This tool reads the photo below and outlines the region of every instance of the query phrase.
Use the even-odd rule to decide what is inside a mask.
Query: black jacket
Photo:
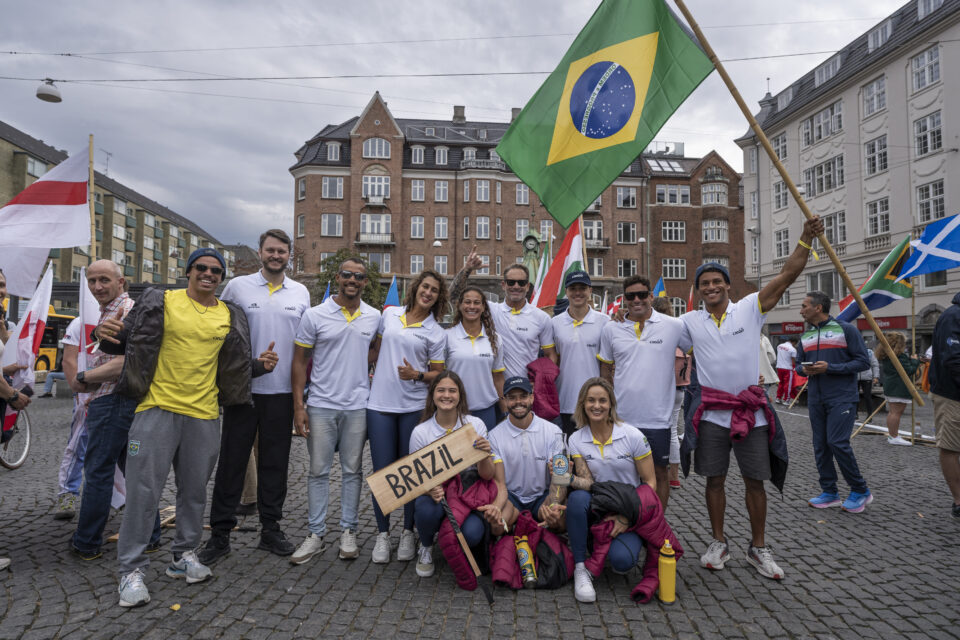
[[[124,328],[117,337],[121,344],[100,341],[100,349],[108,354],[126,356],[116,392],[140,401],[145,397],[151,385],[157,364],[164,331],[164,289],[148,288],[138,299],[136,304],[124,320]],[[220,301],[227,305],[230,312],[230,329],[219,352],[216,381],[219,392],[219,405],[224,406],[252,404],[251,385],[252,378],[267,373],[261,362],[254,360],[251,350],[249,327],[245,313],[239,306],[227,301]]]
[[[960,292],[953,297],[951,306],[942,313],[936,324],[933,335],[932,354],[929,377],[932,393],[960,402]]]

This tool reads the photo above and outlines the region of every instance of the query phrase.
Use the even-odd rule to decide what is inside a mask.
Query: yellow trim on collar
[[[269,295],[271,295],[277,291],[283,288],[283,284],[282,282],[278,285],[275,286],[268,282],[265,284],[267,284]]]
[[[416,323],[408,324],[406,320],[406,314],[402,314],[399,318],[404,328],[418,328],[423,327],[423,321]]]
[[[591,434],[591,438],[593,444],[599,447],[600,454],[602,459],[604,458],[604,446],[612,444],[613,440],[612,436],[612,432],[611,435],[607,442],[601,443]]]
[[[724,312],[718,320],[712,313],[709,314],[710,318],[714,322],[718,329],[720,328],[723,322],[727,316],[727,312]],[[759,305],[759,300],[758,303]]]
[[[359,307],[353,314],[350,314],[346,308],[341,306],[340,309],[341,312],[346,319],[348,323],[350,323],[361,315],[362,311]]]

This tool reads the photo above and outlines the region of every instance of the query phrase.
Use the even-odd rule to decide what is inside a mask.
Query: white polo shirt
[[[474,429],[478,437],[487,438],[487,430],[482,420],[470,415],[463,416],[462,421],[458,421],[457,425],[452,429],[448,430],[437,423],[436,418],[436,413],[429,420],[418,425],[414,429],[411,435],[409,445],[409,451],[412,453],[427,446],[442,437],[460,428],[466,424],[470,424]]]
[[[362,409],[366,407],[369,393],[368,354],[370,345],[375,338],[380,322],[380,312],[363,302],[352,316],[331,297],[319,305],[308,309],[304,314],[296,333],[295,343],[301,347],[314,349],[310,383],[307,405],[311,407],[346,410]]]
[[[446,341],[446,333],[430,313],[422,322],[407,324],[406,319],[406,310],[403,306],[386,308],[383,312],[378,333],[382,337],[377,363],[367,407],[378,411],[393,413],[406,413],[423,410],[429,386],[421,381],[399,379],[398,367],[404,365],[404,358],[417,370],[426,372],[431,364],[443,364]]]
[[[280,288],[274,289],[259,270],[253,274],[230,279],[219,298],[241,306],[246,315],[250,329],[251,349],[254,357],[265,351],[271,342],[275,342],[274,349],[278,356],[277,365],[272,372],[252,379],[251,390],[253,394],[278,394],[291,392],[291,367],[294,350],[294,338],[302,316],[310,306],[310,296],[306,286],[285,276]]]
[[[560,372],[556,382],[559,396],[559,409],[561,413],[570,414],[574,412],[581,387],[587,379],[599,376],[599,362],[597,358],[600,348],[600,340],[603,326],[610,321],[609,317],[591,308],[581,322],[574,320],[567,311],[551,319],[555,341],[555,347],[560,356],[559,368]]]
[[[597,358],[607,363],[615,364],[614,386],[617,403],[617,413],[624,421],[637,427],[648,429],[666,429],[672,426],[675,389],[675,367],[676,349],[682,335],[682,324],[680,320],[651,310],[651,315],[643,325],[642,332],[638,335],[639,323],[628,321],[607,323],[602,330],[600,352]]]
[[[785,369],[792,370],[794,366],[793,362],[796,358],[797,352],[794,346],[789,342],[785,342],[777,346],[776,357],[777,358],[776,365],[776,369]]]
[[[80,346],[82,335],[82,323],[80,318],[76,317],[68,324],[61,342],[65,345]]]
[[[493,382],[492,373],[504,372],[502,344],[494,356],[491,343],[481,327],[481,334],[474,339],[468,334],[461,323],[446,330],[446,340],[445,361],[446,369],[453,371],[460,377],[467,392],[468,407],[472,411],[487,409],[499,400],[499,395]]]
[[[489,437],[494,456],[493,462],[503,464],[507,489],[525,503],[530,502],[540,497],[550,485],[547,463],[554,455],[563,451],[563,432],[554,424],[535,415],[528,429],[520,429],[514,426],[509,416],[491,431]]]
[[[683,333],[680,348],[686,351],[692,346],[696,363],[698,381],[703,386],[714,388],[735,395],[758,383],[759,377],[759,360],[757,355],[762,327],[765,321],[765,314],[761,311],[757,293],[753,293],[734,303],[730,300],[726,311],[721,317],[719,327],[708,311],[700,310],[685,313],[680,319],[683,325]],[[729,429],[732,415],[732,410],[707,410],[702,415],[702,419]],[[755,426],[765,426],[767,422],[763,410],[757,410]]]
[[[651,450],[645,435],[630,424],[614,424],[610,439],[603,443],[595,439],[589,426],[581,427],[569,437],[568,450],[571,459],[582,458],[586,463],[595,482],[615,481],[637,486],[643,482],[637,471],[635,461],[651,455]]]
[[[554,346],[553,326],[548,315],[541,310],[527,303],[518,311],[511,308],[506,302],[491,305],[491,311],[504,355],[505,377],[508,379],[516,376],[527,377],[527,365],[537,359],[540,349]]]

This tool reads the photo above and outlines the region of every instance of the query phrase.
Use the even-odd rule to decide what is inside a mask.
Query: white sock
[[[583,562],[579,562],[575,564],[575,569],[581,569],[586,570],[585,563]]]

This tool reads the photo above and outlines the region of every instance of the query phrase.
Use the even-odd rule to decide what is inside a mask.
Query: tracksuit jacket
[[[834,404],[839,403],[855,403],[859,402],[858,373],[870,368],[870,362],[866,347],[861,334],[853,325],[840,321],[831,316],[817,326],[812,327],[802,335],[798,347],[796,371],[799,375],[804,375],[801,363],[823,361],[829,363],[826,373],[808,377],[808,403]]]

